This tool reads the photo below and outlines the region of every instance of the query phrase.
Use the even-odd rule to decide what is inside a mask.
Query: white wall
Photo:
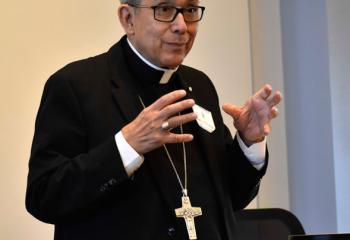
[[[90,1],[76,0],[46,1],[42,0],[32,1],[15,1],[2,1],[1,5],[0,24],[1,33],[0,44],[1,49],[0,60],[0,183],[1,194],[0,215],[0,239],[13,240],[29,239],[44,240],[53,238],[53,227],[40,222],[31,217],[25,210],[24,203],[28,160],[35,119],[45,80],[55,71],[71,61],[95,55],[106,50],[123,35],[117,20],[116,13],[118,1]],[[248,6],[246,0],[225,0],[220,3],[227,8],[219,8],[215,1],[202,0],[202,4],[208,6],[202,23],[196,44],[186,63],[204,70],[212,78],[218,89],[222,100],[242,104],[251,92]]]
[[[350,52],[349,48],[350,36],[349,24],[350,20],[350,0],[267,0],[263,1],[255,0],[250,0],[251,5],[253,77],[254,84],[266,78],[282,88],[285,96],[282,106],[282,119],[278,120],[270,139],[274,140],[275,135],[277,140],[270,143],[270,149],[276,146],[281,148],[273,150],[273,154],[278,154],[280,163],[276,164],[272,162],[259,198],[259,205],[265,207],[285,206],[298,216],[308,233],[341,232],[350,232],[350,194],[348,185],[350,168],[349,158],[350,154],[349,142],[350,132],[348,125],[350,118],[349,104],[350,100]],[[288,162],[287,171],[284,160]],[[286,127],[280,128],[281,124]]]
[[[349,129],[350,118],[350,49],[349,45],[350,41],[350,30],[349,26],[350,20],[350,1],[346,0],[327,0],[327,6],[329,37],[330,76],[331,95],[333,126],[333,137],[334,159],[336,201],[338,232],[350,232],[350,193],[349,189],[350,155],[350,127]]]
[[[291,209],[302,221],[308,232],[335,232],[337,229],[334,170],[332,125],[329,57],[328,46],[327,11],[325,0],[297,0],[293,1],[281,0],[282,31],[285,95],[287,123],[288,164],[290,187],[290,199]]]

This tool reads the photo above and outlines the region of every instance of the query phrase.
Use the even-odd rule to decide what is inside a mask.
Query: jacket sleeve
[[[55,74],[47,81],[37,116],[31,154],[29,162],[29,170],[26,197],[26,209],[34,216],[40,220],[49,223],[55,223],[88,214],[98,208],[111,191],[118,191],[118,186],[129,179],[128,178],[123,165],[113,136],[111,136],[92,148],[88,147],[88,136],[79,103],[68,80]]]
[[[263,177],[266,171],[268,163],[268,151],[266,151],[265,164],[261,170],[258,170],[252,165],[244,154],[240,147],[236,136],[227,149],[231,158],[226,160],[227,167],[225,168],[229,171],[225,174],[227,174],[229,181],[230,193],[233,206],[235,211],[240,210],[246,207],[255,197],[258,193],[262,177]]]

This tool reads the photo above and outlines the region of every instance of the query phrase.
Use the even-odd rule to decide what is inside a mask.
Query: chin
[[[184,58],[183,56],[179,57],[180,56],[173,56],[169,58],[168,58],[163,61],[163,65],[168,68],[175,68],[179,66],[183,62]]]

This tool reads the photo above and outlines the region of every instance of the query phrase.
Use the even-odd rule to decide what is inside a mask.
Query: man
[[[267,158],[265,151],[265,136],[270,132],[269,121],[277,116],[276,105],[281,101],[281,94],[277,92],[273,94],[270,86],[265,86],[247,101],[244,107],[240,108],[227,103],[222,108],[232,116],[239,134],[233,140],[222,120],[216,92],[210,80],[200,71],[180,65],[192,47],[204,9],[196,0],[132,0],[122,1],[118,11],[120,21],[127,34],[106,53],[68,65],[51,76],[46,84],[37,118],[29,169],[26,205],[29,212],[41,221],[55,224],[55,239],[85,239],[187,239],[234,239],[234,211],[245,207],[256,196],[260,181],[266,170]]]

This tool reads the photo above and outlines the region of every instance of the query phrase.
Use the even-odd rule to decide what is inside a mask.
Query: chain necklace
[[[182,207],[175,209],[175,213],[178,218],[184,218],[188,234],[190,240],[196,240],[197,238],[195,226],[194,217],[202,215],[201,207],[192,207],[191,204],[190,199],[188,195],[187,180],[187,156],[186,151],[185,142],[182,142],[183,153],[184,165],[184,185],[183,185],[172,158],[165,144],[162,145],[167,155],[182,191],[183,196],[182,197]],[[140,95],[138,95],[140,102],[145,110],[146,107]],[[183,127],[180,123],[180,133],[183,134]]]

